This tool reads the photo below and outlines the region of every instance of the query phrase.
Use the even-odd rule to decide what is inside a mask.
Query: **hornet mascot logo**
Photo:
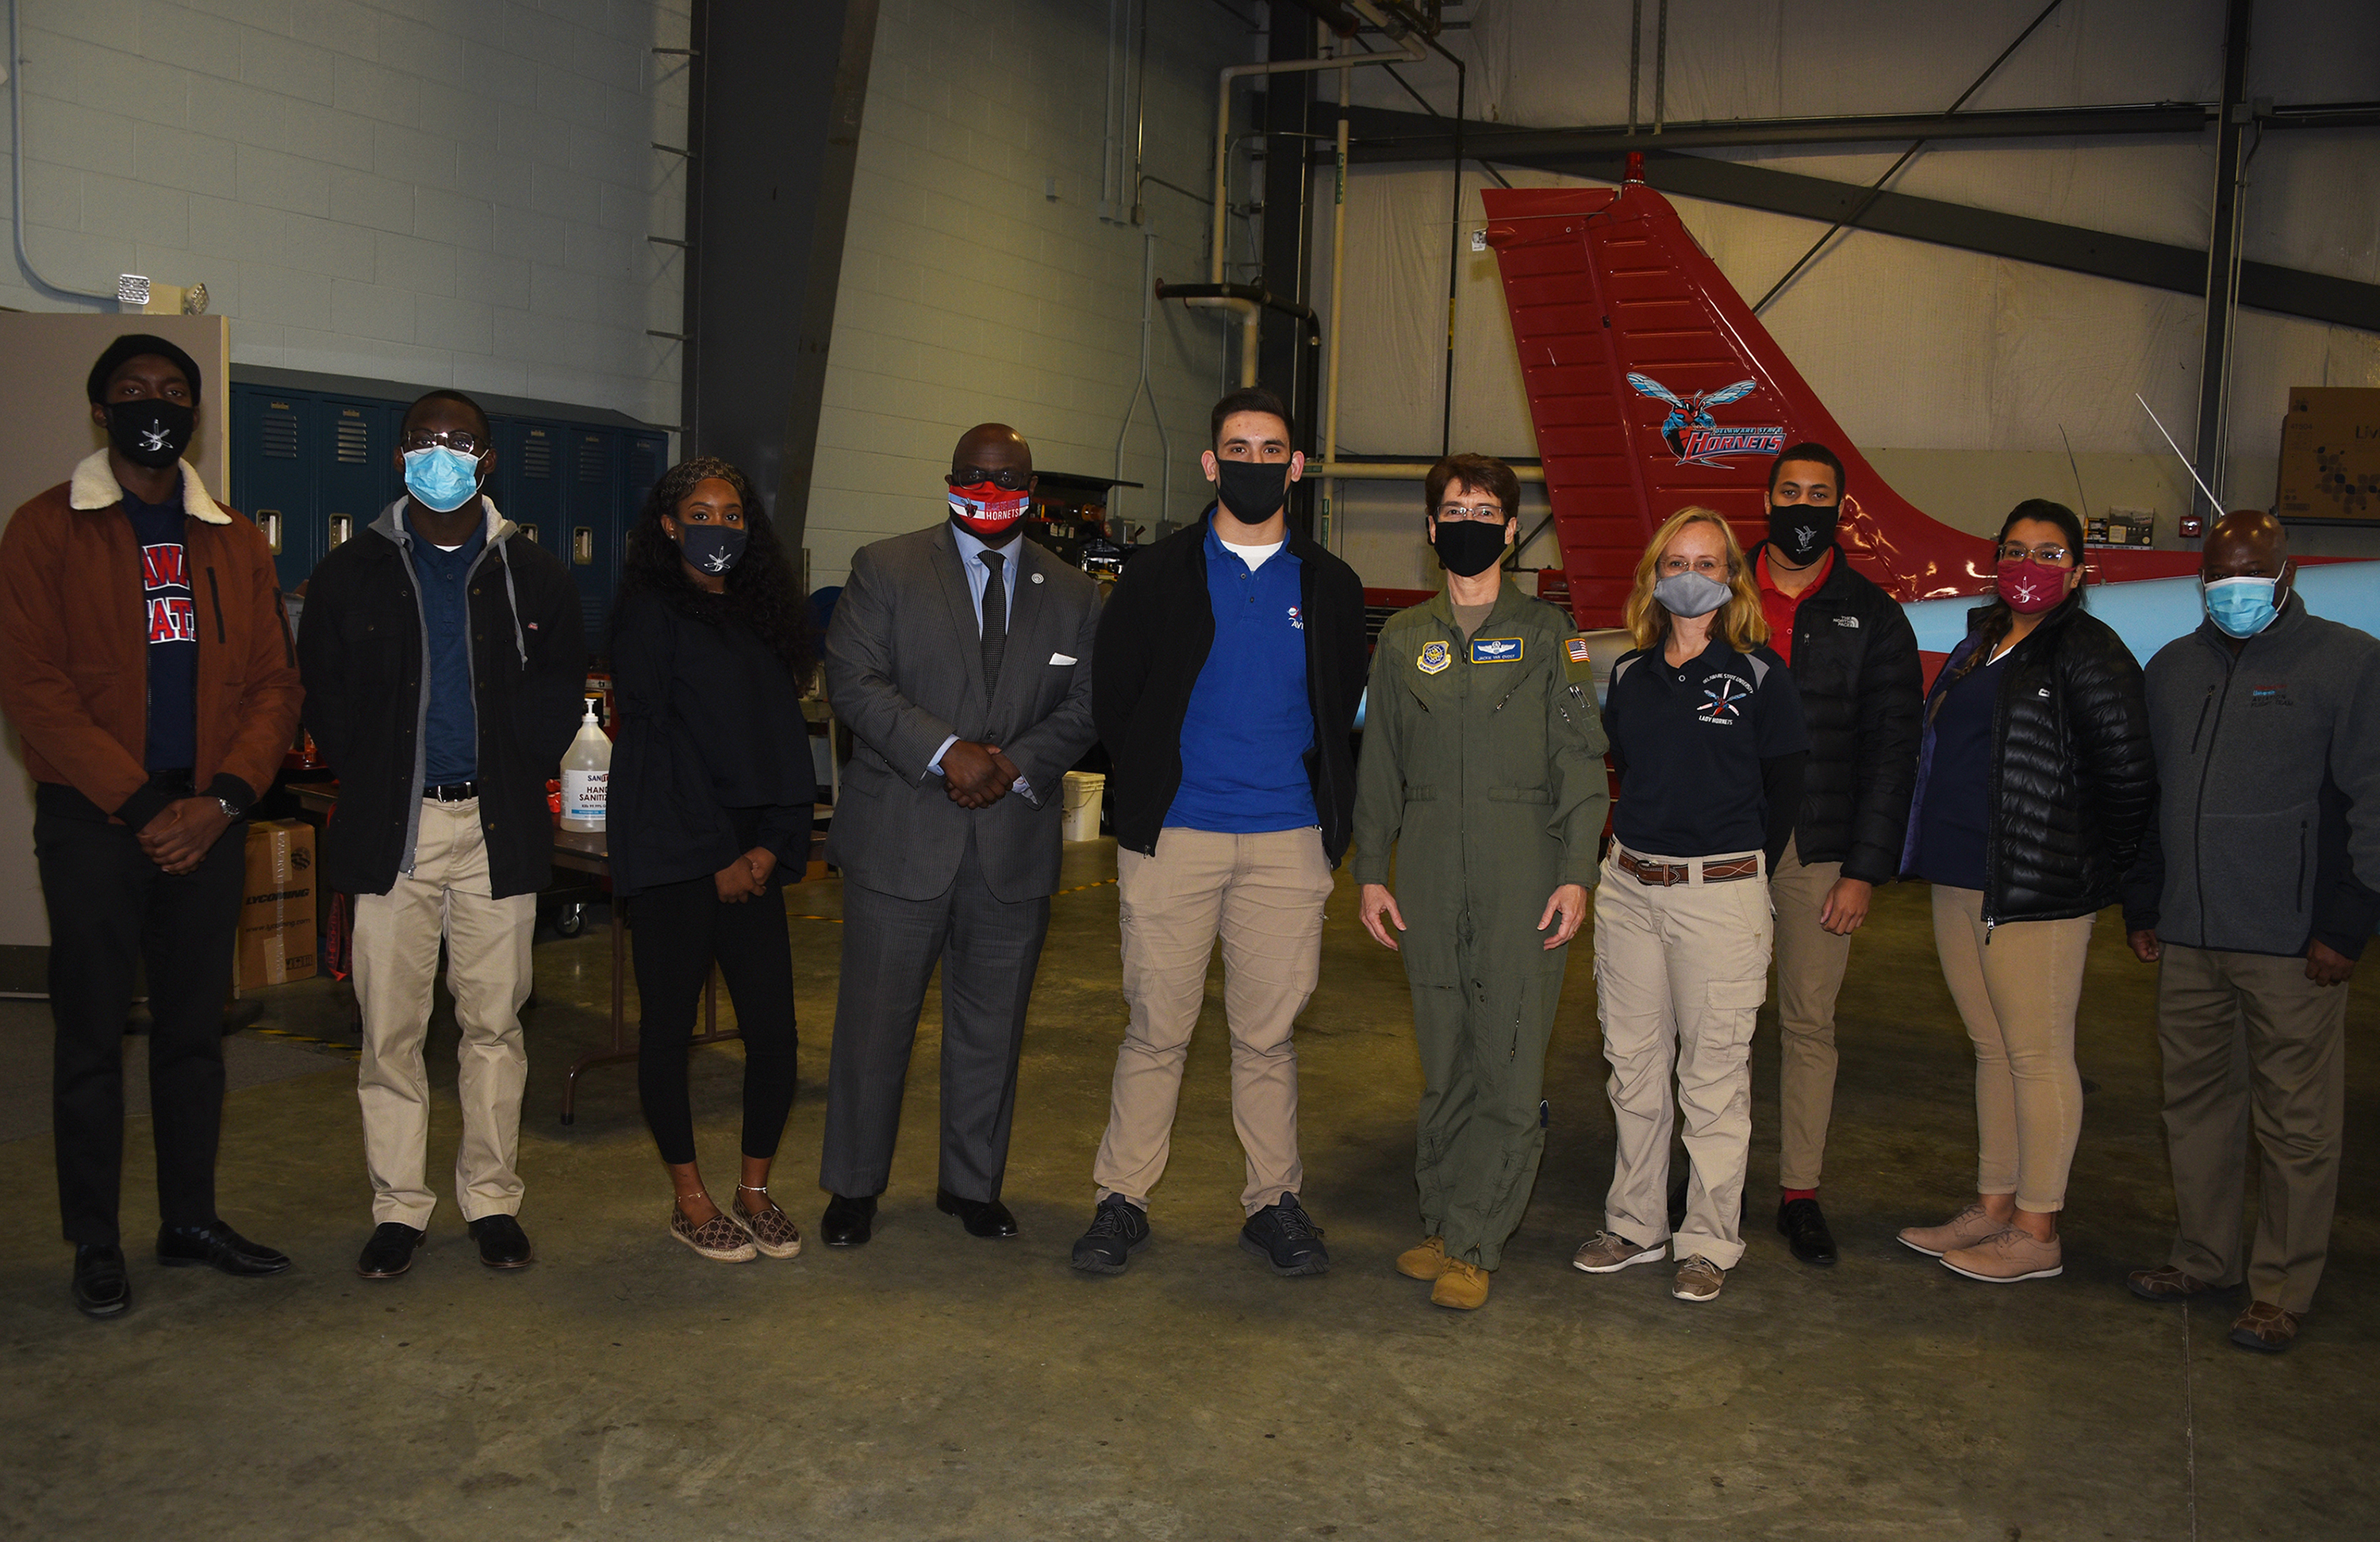
[[[1745,379],[1716,390],[1681,397],[1659,382],[1641,373],[1629,372],[1625,379],[1641,395],[1668,404],[1670,408],[1661,426],[1661,438],[1681,464],[1718,465],[1718,457],[1749,455],[1773,455],[1784,448],[1783,427],[1720,428],[1709,409],[1740,400],[1758,388],[1756,380]]]

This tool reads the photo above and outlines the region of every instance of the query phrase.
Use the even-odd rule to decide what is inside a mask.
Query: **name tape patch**
[[[1473,638],[1470,647],[1470,662],[1475,664],[1521,662],[1524,657],[1524,638],[1516,637],[1498,638]]]

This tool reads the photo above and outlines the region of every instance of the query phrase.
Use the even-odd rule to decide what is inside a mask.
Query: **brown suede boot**
[[[1398,1272],[1409,1278],[1426,1281],[1434,1281],[1443,1274],[1448,1261],[1442,1237],[1433,1234],[1418,1245],[1401,1253],[1395,1260],[1395,1267]]]
[[[1461,1310],[1473,1310],[1484,1305],[1489,1293],[1490,1276],[1488,1271],[1457,1258],[1448,1257],[1429,1296],[1433,1305]]]

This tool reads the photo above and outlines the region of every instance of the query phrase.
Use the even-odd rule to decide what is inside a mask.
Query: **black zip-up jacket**
[[[412,866],[424,777],[427,651],[418,583],[405,545],[411,540],[391,504],[370,528],[324,556],[310,578],[298,650],[305,689],[304,722],[339,777],[339,805],[326,832],[323,880],[337,892],[383,894]],[[535,892],[550,882],[553,829],[546,790],[583,714],[586,654],[580,598],[568,570],[484,500],[487,544],[468,577],[469,649],[477,732],[477,783],[493,898]]]
[[[1916,776],[1924,685],[1914,631],[1898,602],[1853,567],[1839,550],[1829,572],[1815,591],[1804,594],[1795,613],[1789,668],[1800,694],[1811,743],[1794,836],[1798,857],[1804,863],[1841,862],[1841,876],[1877,884],[1890,881],[1897,872]]]
[[[2090,916],[2117,899],[2122,877],[2136,856],[2155,807],[2155,773],[2142,669],[2114,630],[2086,612],[2080,589],[2050,613],[2009,655],[1997,688],[1988,800],[1983,917],[1986,925]],[[1925,726],[1901,865],[1910,877],[1936,741],[1930,722]],[[1951,654],[1928,698],[1927,710],[1981,637],[1971,623],[1970,634]]]
[[[2157,651],[2145,671],[2160,785],[2160,810],[2124,883],[2127,930],[2155,929],[2168,943],[2209,950],[2302,957],[2313,940],[2356,960],[2380,921],[2380,893],[2364,879],[2380,877],[2380,642],[2362,631],[2314,616],[2293,595],[2277,619],[2238,649],[2209,621]]]
[[[1095,724],[1113,763],[1105,790],[1120,847],[1151,855],[1181,782],[1181,728],[1216,632],[1203,547],[1209,519],[1204,518],[1135,555],[1119,578],[1099,619],[1094,659],[1092,701]],[[1367,672],[1362,583],[1350,565],[1293,529],[1286,549],[1299,560],[1308,697],[1315,724],[1315,747],[1306,759],[1326,856],[1335,868],[1350,843],[1354,787],[1352,726]]]

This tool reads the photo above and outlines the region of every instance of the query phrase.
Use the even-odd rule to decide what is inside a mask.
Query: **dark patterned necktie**
[[[996,688],[1007,640],[1007,603],[1003,577],[1004,555],[987,550],[981,556],[989,573],[981,605],[981,655],[988,694]]]

